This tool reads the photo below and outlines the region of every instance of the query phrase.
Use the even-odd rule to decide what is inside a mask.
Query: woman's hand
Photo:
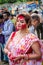
[[[28,55],[27,54],[25,55],[20,55],[16,58],[14,60],[15,62],[19,60],[23,60],[21,59],[26,60],[28,60]]]
[[[29,56],[29,54],[27,55],[28,54],[24,54],[23,57],[24,60],[28,60]]]
[[[17,62],[21,60],[22,60],[22,59],[27,61],[28,59],[28,55],[27,54],[21,55],[17,55],[19,56],[15,57],[10,53],[12,52],[8,52],[8,58],[12,61]]]
[[[14,60],[14,62],[18,62],[16,61],[23,59],[23,55],[18,55]]]
[[[12,61],[14,61],[15,57],[13,56],[11,52],[8,52],[8,58]]]

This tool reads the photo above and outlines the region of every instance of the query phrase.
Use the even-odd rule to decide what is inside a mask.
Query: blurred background
[[[32,14],[32,13],[35,13],[35,14],[38,13],[40,17],[41,22],[40,23],[42,23],[41,25],[41,28],[40,31],[42,31],[42,32],[38,33],[40,36],[39,36],[39,39],[41,39],[43,43],[43,0],[0,0],[0,14],[3,14],[3,12],[9,12],[10,13],[10,17],[9,18],[13,24],[14,26],[13,28],[14,28],[14,30],[11,31],[11,27],[12,27],[12,25],[10,26],[10,29],[8,30],[8,27],[7,30],[9,32],[9,34],[11,34],[11,32],[15,31],[15,27],[16,27],[16,15],[17,15],[24,12],[24,13],[27,12],[27,13]],[[2,30],[2,28],[5,28],[1,26],[1,25],[4,25],[0,23],[0,65],[9,65],[8,61],[7,63],[5,63],[1,61],[1,56],[3,58],[2,48],[3,48],[3,43],[6,43],[6,38],[7,36],[5,36],[5,34],[8,34],[8,33],[5,33],[4,36],[5,36],[5,42],[1,42],[1,37],[3,40],[4,38],[2,38],[3,37],[3,34],[1,33],[2,32],[1,30]],[[43,52],[43,44],[42,44],[42,52]],[[0,19],[2,19],[3,17],[1,18],[1,15],[0,15]],[[41,65],[43,65],[43,60],[42,62]],[[7,27],[10,25],[6,24],[7,25]],[[4,32],[6,31],[3,29]],[[11,32],[9,32],[10,30]],[[7,35],[10,36],[10,35]],[[43,53],[42,54],[43,55]],[[4,20],[3,20],[4,21]],[[41,35],[42,34],[42,35]]]

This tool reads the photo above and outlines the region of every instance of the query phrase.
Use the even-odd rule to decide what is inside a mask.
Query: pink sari
[[[33,61],[33,65],[43,65],[42,62],[43,64],[43,44],[42,40],[40,40],[40,44],[41,48],[39,49],[41,49],[41,53],[42,53],[41,59],[37,60],[35,60]]]
[[[32,53],[32,48],[31,47],[34,41],[35,42],[40,40],[34,35],[35,34],[30,33],[28,34],[24,37],[16,44],[16,42],[14,38],[13,38],[8,47],[9,51],[10,50],[14,57],[16,57],[21,54],[26,54],[28,50],[28,54],[31,53]],[[22,63],[18,61],[18,63],[13,62],[10,60],[9,59],[9,64],[11,65],[36,65],[32,62],[35,60],[23,61],[23,63],[21,64]],[[11,35],[14,36],[14,33]],[[16,33],[15,32],[15,34],[16,34]]]

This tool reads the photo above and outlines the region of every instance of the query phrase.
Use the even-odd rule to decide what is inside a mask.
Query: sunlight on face
[[[17,20],[17,28],[22,29],[26,28],[26,23],[24,18],[20,19],[19,17]]]

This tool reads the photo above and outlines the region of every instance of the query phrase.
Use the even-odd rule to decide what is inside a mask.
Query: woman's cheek
[[[25,29],[26,28],[26,24],[23,24],[21,27],[21,29]]]

